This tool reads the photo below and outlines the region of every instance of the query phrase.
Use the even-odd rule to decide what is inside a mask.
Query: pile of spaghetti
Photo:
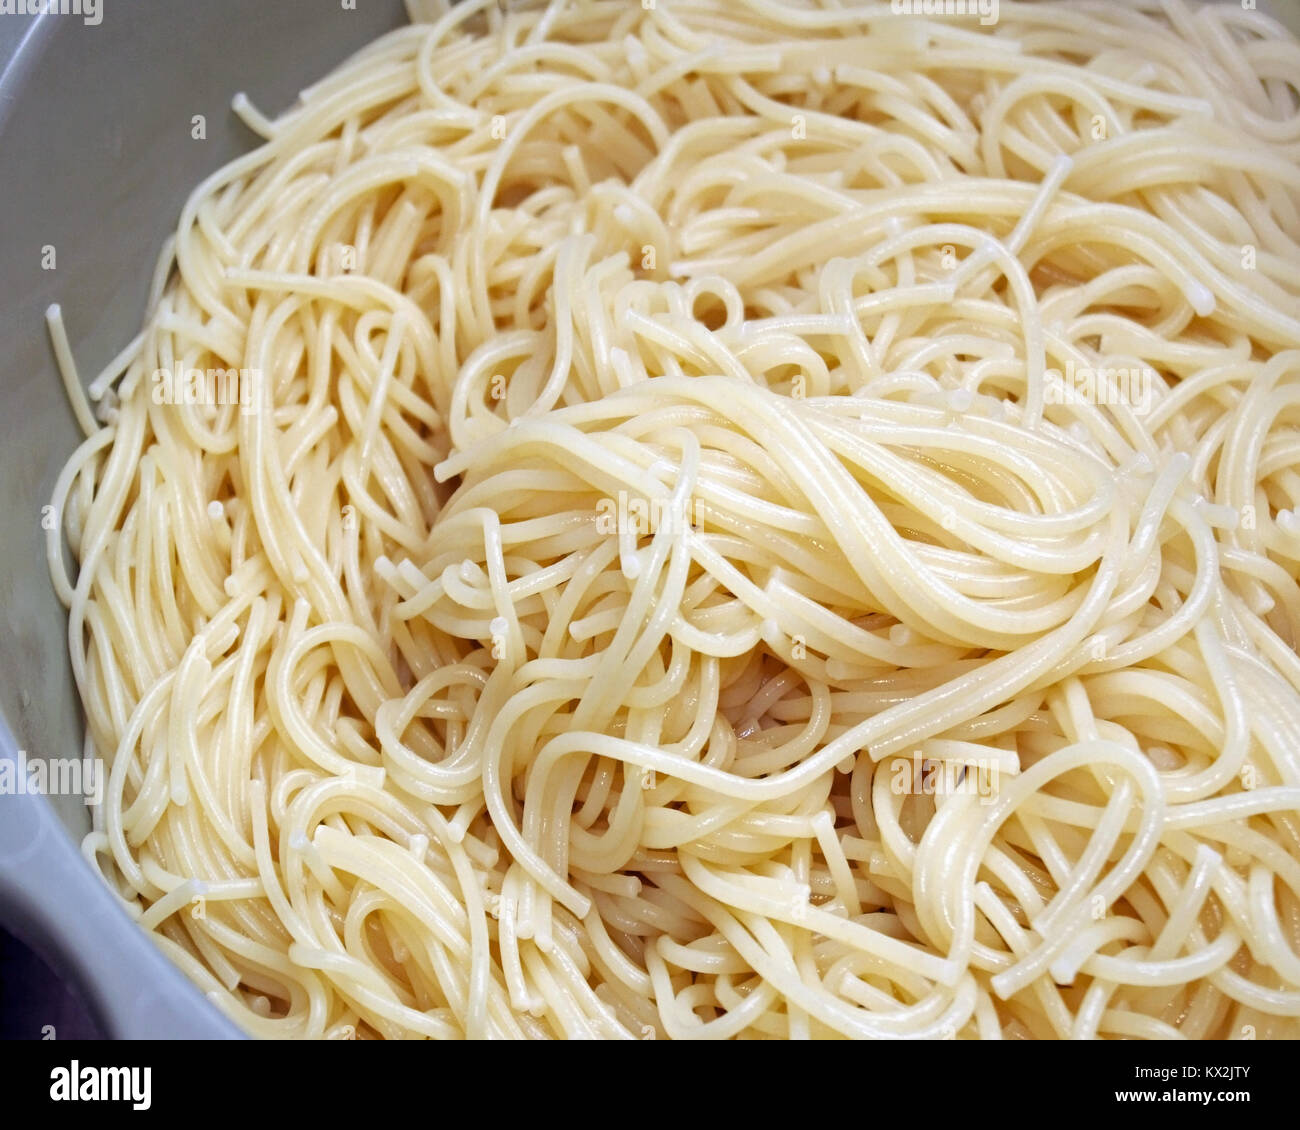
[[[271,121],[240,96],[234,108],[265,142],[198,188],[161,260],[143,332],[82,394],[57,310],[50,325],[87,438],[59,480],[50,554],[92,745],[111,773],[85,852],[136,919],[217,1005],[251,1034],[289,1037],[889,1038],[1281,1037],[1300,1030],[1300,44],[1277,24],[1238,5],[1005,2],[996,20],[912,14],[911,5],[770,0],[565,0],[526,5],[411,3],[413,24],[376,41]]]

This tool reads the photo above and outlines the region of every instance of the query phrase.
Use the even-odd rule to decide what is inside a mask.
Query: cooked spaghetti
[[[1237,6],[1004,3],[994,19],[914,15],[911,5],[718,0],[579,0],[521,7],[412,5],[413,24],[373,43],[272,122],[239,97],[234,108],[265,142],[196,189],[161,260],[142,333],[82,394],[57,310],[52,335],[87,437],[58,482],[49,555],[92,745],[112,768],[84,853],[174,961],[244,1030],[263,1037],[935,1038],[1282,1037],[1300,1032],[1300,43],[1263,15]]]

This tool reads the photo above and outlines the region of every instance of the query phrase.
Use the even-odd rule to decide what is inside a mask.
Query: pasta
[[[1003,3],[992,21],[896,5],[726,0],[573,0],[521,5],[411,3],[412,24],[376,41],[270,121],[240,95],[234,108],[263,142],[197,188],[161,258],[142,333],[82,394],[57,309],[51,331],[87,436],[58,482],[48,556],[92,744],[111,769],[84,851],[130,912],[216,1005],[254,1036],[323,1038],[1271,1038],[1300,1036],[1300,112],[1300,43],[1262,14],[1235,6]]]

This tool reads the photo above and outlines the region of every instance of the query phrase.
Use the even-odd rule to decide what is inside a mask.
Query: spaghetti
[[[235,108],[265,141],[198,187],[160,264],[143,333],[91,386],[85,440],[58,482],[49,553],[91,741],[112,768],[85,854],[175,962],[244,1030],[266,1037],[935,1038],[1276,1037],[1300,1035],[1300,253],[1300,44],[1263,15],[1233,6],[1005,3],[995,24],[860,6],[745,0],[578,0],[520,7],[428,4],[269,121],[239,97]],[[75,399],[81,391],[56,311],[53,334]]]

